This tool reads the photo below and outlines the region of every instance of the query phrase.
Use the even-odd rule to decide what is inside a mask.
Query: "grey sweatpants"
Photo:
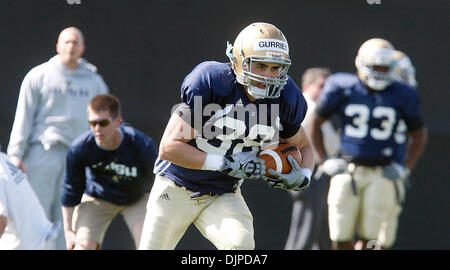
[[[53,222],[60,222],[61,226],[61,229],[54,243],[54,249],[61,250],[66,250],[65,243],[64,233],[62,229],[63,219],[62,221],[61,198],[61,192],[64,179],[66,164],[66,155],[68,150],[67,146],[59,143],[52,146],[49,150],[45,150],[42,144],[36,143],[30,146],[23,159],[24,167],[26,173],[30,184],[35,192],[49,220]]]

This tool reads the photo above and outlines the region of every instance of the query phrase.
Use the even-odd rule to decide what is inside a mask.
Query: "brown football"
[[[285,142],[281,142],[277,144],[271,144],[263,148],[259,155],[259,157],[265,161],[266,172],[265,175],[271,177],[271,175],[266,171],[270,168],[283,174],[289,173],[291,169],[291,165],[287,159],[288,155],[292,155],[297,161],[301,166],[302,157],[300,152],[298,148],[294,145]]]

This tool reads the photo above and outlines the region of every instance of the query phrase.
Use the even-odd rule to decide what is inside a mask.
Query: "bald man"
[[[65,29],[60,33],[56,46],[57,54],[48,61],[34,68],[25,76],[20,89],[16,112],[7,152],[14,164],[27,174],[30,183],[41,203],[48,218],[53,222],[60,221],[62,224],[62,218],[60,197],[65,169],[65,163],[67,150],[74,138],[89,129],[86,108],[90,100],[96,95],[108,93],[108,88],[94,66],[81,57],[85,49],[84,38],[82,32],[73,26]],[[65,249],[65,242],[62,229],[54,245],[54,249]]]

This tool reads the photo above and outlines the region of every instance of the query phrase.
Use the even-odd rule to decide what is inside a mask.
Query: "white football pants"
[[[254,249],[255,245],[254,241],[253,218],[241,194],[240,190],[237,190],[233,193],[227,193],[220,195],[204,195],[197,198],[189,198],[193,192],[184,188],[176,186],[174,182],[164,177],[157,175],[147,204],[147,212],[144,223],[139,249],[144,250],[170,250],[174,249],[192,222],[196,226],[201,233],[219,249],[236,249],[240,250],[249,249]]]
[[[398,199],[403,201],[405,193],[404,186],[402,182],[394,184],[394,181],[387,179],[382,176],[382,167],[373,167],[357,166],[353,172],[354,186],[352,187],[351,175],[347,173],[336,175],[331,179],[328,197],[330,237],[332,241],[339,242],[352,241],[356,231],[358,236],[366,240],[376,240],[381,247],[388,248],[394,243],[397,230],[398,217],[402,210],[401,204],[399,204]],[[399,195],[396,194],[396,189],[394,185],[397,185]],[[356,191],[354,195],[354,187]]]

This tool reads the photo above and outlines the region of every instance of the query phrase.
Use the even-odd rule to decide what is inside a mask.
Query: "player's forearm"
[[[416,165],[425,148],[428,138],[427,130],[425,127],[411,133],[410,134],[412,141],[408,144],[409,148],[407,151],[408,154],[405,160],[405,165],[412,171]]]
[[[315,151],[317,156],[316,158],[319,163],[323,162],[323,159],[327,157],[323,141],[323,134],[321,129],[321,125],[325,120],[317,116],[315,116],[312,122],[311,129],[311,140]]]
[[[75,207],[72,207],[62,206],[63,223],[64,227],[64,231],[72,231],[72,219]]]
[[[313,171],[315,162],[313,150],[311,143],[299,149],[302,155],[302,160],[301,167],[304,168],[308,168],[312,171]]]
[[[195,137],[196,131],[184,121],[181,117],[176,114],[172,114],[162,138],[159,149],[159,158],[189,169],[201,169],[207,154],[190,145],[187,143]]]
[[[312,144],[303,126],[301,126],[297,133],[293,136],[289,138],[283,139],[282,140],[282,141],[287,142],[296,146],[300,150],[302,157],[301,167],[305,169],[309,169],[313,172],[315,162]]]
[[[159,151],[159,155],[160,159],[166,160],[173,163],[186,168],[193,169],[201,169],[206,157],[206,153],[199,150],[188,144],[174,139],[161,144]]]

